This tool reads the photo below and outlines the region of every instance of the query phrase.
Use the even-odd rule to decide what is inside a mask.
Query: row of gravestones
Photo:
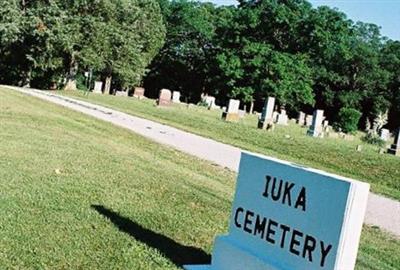
[[[171,91],[167,89],[162,89],[159,94],[159,97],[157,103],[160,106],[170,105],[171,101],[175,103],[180,103],[180,99],[181,95],[179,91],[173,91],[171,94]],[[145,90],[144,88],[140,87],[136,87],[133,89],[133,93],[130,91],[116,91],[115,94],[117,96],[121,96],[128,97],[132,95],[133,97],[140,98],[138,99],[144,98]],[[96,81],[94,85],[93,93],[101,94],[105,94],[103,91],[103,83],[100,81]]]
[[[329,122],[325,119],[323,110],[315,110],[313,115],[307,115],[303,112],[300,112],[296,122],[300,125],[309,127],[307,135],[314,137],[323,137],[327,134],[330,134],[330,129]],[[283,125],[288,125],[288,116],[285,110],[281,108],[280,113],[274,110],[275,106],[275,98],[269,97],[265,104],[258,123],[258,128],[263,129],[273,129],[274,124]],[[226,121],[235,122],[239,120],[240,116],[239,110],[240,102],[239,100],[231,99],[227,108],[222,114],[222,118]],[[400,129],[396,136],[395,141],[388,150],[389,153],[400,156]],[[390,132],[386,129],[381,129],[380,138],[385,141],[388,141],[390,137]]]
[[[122,96],[127,97],[132,96],[140,99],[144,98],[145,90],[144,88],[140,87],[136,87],[132,90],[134,91],[115,91],[115,95],[118,96]],[[106,94],[104,90],[103,89],[103,82],[99,81],[95,81],[94,86],[93,93],[100,94]]]

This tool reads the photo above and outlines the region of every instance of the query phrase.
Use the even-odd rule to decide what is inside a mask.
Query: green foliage
[[[190,2],[183,0],[169,2],[160,1],[163,11],[164,21],[168,30],[165,43],[159,54],[150,66],[150,71],[145,82],[148,94],[153,92],[153,96],[157,96],[159,89],[163,88],[167,88],[180,91],[183,97],[193,102],[199,101],[201,93],[207,88],[211,79],[209,72],[213,67],[212,62],[213,56],[213,46],[212,41],[215,34],[215,27],[214,23],[215,17],[215,8],[211,3]]]
[[[357,131],[360,118],[362,114],[358,110],[351,108],[344,107],[342,108],[341,108],[338,115],[338,119],[336,123],[336,127],[341,129],[343,132],[348,133],[353,133]]]
[[[387,143],[378,136],[371,133],[367,133],[366,135],[362,137],[362,140],[367,143],[374,145],[376,145],[380,147],[384,147],[386,144]]]
[[[76,75],[91,68],[98,74],[105,76],[116,76],[122,86],[137,85],[141,83],[142,78],[146,72],[146,68],[162,46],[165,34],[160,8],[156,0],[102,0],[93,2],[84,0],[63,1],[59,0],[51,1],[31,0],[20,3],[13,1],[7,1],[0,9],[0,14],[4,14],[0,20],[0,39],[2,43],[0,51],[4,56],[0,65],[0,73],[17,68],[20,73],[19,78],[5,77],[0,77],[2,82],[14,84],[21,84],[30,83],[37,87],[46,87],[55,80],[60,86],[64,80],[76,80]]]

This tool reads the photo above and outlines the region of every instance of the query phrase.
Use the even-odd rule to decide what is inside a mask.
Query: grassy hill
[[[248,115],[238,123],[227,123],[221,120],[221,112],[196,106],[176,105],[166,108],[155,108],[153,100],[139,100],[131,98],[98,95],[92,94],[88,97],[84,97],[81,92],[64,92],[59,93],[103,105],[131,114],[166,124],[225,143],[237,146],[241,148],[331,172],[370,183],[372,191],[400,200],[400,158],[390,155],[379,154],[378,147],[363,143],[358,135],[353,141],[330,138],[313,138],[305,135],[307,130],[293,123],[287,127],[277,126],[274,132],[268,132],[257,129],[257,115]],[[357,145],[363,145],[362,153],[356,151]]]
[[[182,264],[208,261],[215,235],[226,232],[234,187],[235,174],[164,146],[152,142],[125,130],[49,103],[8,90],[0,89],[0,269],[179,269]],[[374,228],[364,227],[357,269],[397,269],[400,264],[400,242]]]

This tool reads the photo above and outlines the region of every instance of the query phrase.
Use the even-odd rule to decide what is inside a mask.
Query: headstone
[[[380,138],[385,141],[388,141],[390,137],[390,131],[387,129],[382,128],[380,132]]]
[[[311,126],[307,132],[307,133],[309,136],[318,137],[323,137],[323,125],[322,127],[323,115],[324,111],[322,110],[316,110],[314,113],[313,117],[313,121]]]
[[[136,98],[140,99],[144,98],[145,89],[141,87],[135,87],[134,90],[133,96]]]
[[[203,100],[207,105],[207,107],[211,109],[216,107],[215,102],[215,97],[211,96],[205,96],[203,99]]]
[[[362,150],[362,145],[357,145],[356,151],[357,150],[359,152],[363,151]]]
[[[273,117],[273,123],[276,123],[278,120],[279,113],[276,111],[274,111],[273,114],[272,119]]]
[[[157,103],[158,106],[167,106],[171,104],[171,99],[172,95],[170,90],[166,89],[162,89],[161,91],[160,89],[159,97]]]
[[[305,122],[305,126],[310,127],[312,125],[313,117],[312,115],[306,115]]]
[[[302,126],[305,125],[305,118],[306,116],[304,112],[299,112],[299,115],[297,121],[296,120],[297,124],[298,124]]]
[[[369,185],[361,182],[267,157],[242,153],[239,172],[236,187],[236,192],[231,215],[229,231],[227,235],[217,237],[214,244],[211,266],[183,266],[188,270],[240,270],[244,269],[269,270],[335,270],[353,270],[355,266],[358,248],[368,199]]]
[[[246,113],[246,111],[244,110],[240,110],[238,111],[239,117],[240,118],[244,118]]]
[[[178,91],[173,91],[172,96],[172,102],[176,103],[180,103],[180,101],[181,93]]]
[[[128,93],[130,92],[126,91],[116,91],[115,94],[116,96],[127,97],[128,97]]]
[[[288,117],[285,110],[281,110],[281,112],[278,116],[277,123],[279,125],[288,125]]]
[[[224,112],[223,113],[222,117],[225,121],[232,122],[232,121],[235,122],[239,120],[239,111],[240,101],[238,100],[230,99],[229,102],[227,110]]]
[[[111,76],[107,76],[109,77],[106,77],[104,90],[104,92],[103,94],[107,94],[106,95],[110,94],[111,87],[111,83],[112,79]]]
[[[329,125],[329,121],[328,120],[324,120],[323,123],[323,127],[324,129],[328,127]]]
[[[93,93],[102,94],[102,89],[103,83],[100,81],[95,81],[94,86],[94,88]]]
[[[275,103],[275,98],[273,97],[269,97],[267,101],[266,101],[260,118],[258,124],[258,128],[265,129],[268,127],[266,126],[273,124],[274,120],[273,119],[273,115]]]
[[[393,143],[388,151],[388,153],[398,156],[400,156],[400,128],[397,132],[395,139],[394,144]]]

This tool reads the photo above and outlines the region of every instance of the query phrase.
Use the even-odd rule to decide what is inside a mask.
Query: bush
[[[352,108],[347,108],[345,107],[340,109],[338,116],[338,120],[336,124],[337,128],[340,128],[343,132],[348,133],[354,133],[358,128],[358,124],[362,113],[357,110]]]
[[[207,107],[209,107],[209,105],[205,100],[201,100],[201,101],[197,103],[198,106]]]
[[[376,145],[380,147],[384,147],[386,144],[386,142],[379,137],[379,136],[368,133],[368,134],[363,137],[362,136],[362,141],[363,141],[370,144]]]

